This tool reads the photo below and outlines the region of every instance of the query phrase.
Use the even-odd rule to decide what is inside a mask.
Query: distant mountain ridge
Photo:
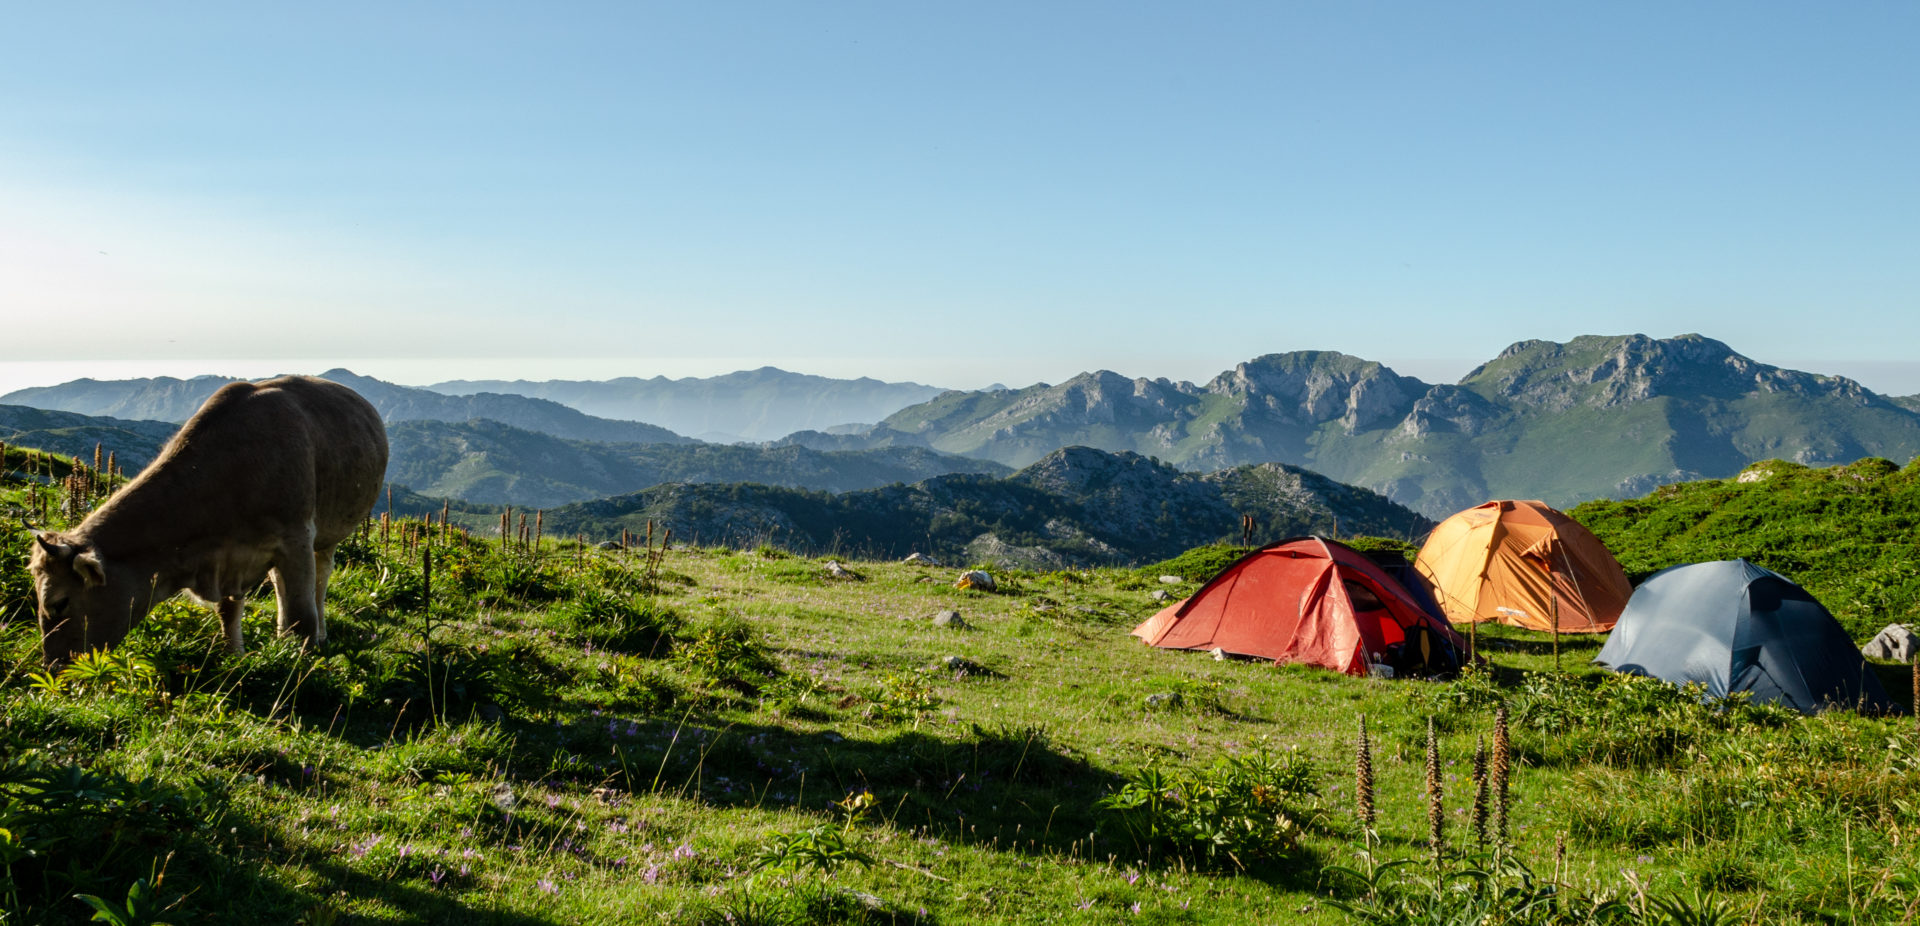
[[[631,443],[690,443],[692,439],[646,423],[598,418],[556,402],[522,396],[483,393],[469,396],[448,396],[425,389],[397,385],[336,368],[319,376],[351,387],[370,401],[387,422],[426,420],[462,422],[477,418],[491,420],[568,439]],[[238,379],[229,377],[202,376],[184,380],[167,377],[113,381],[79,380],[55,386],[24,389],[0,397],[0,402],[99,416],[134,418],[183,423],[219,388]]]
[[[1748,359],[1720,342],[1694,334],[1665,339],[1631,335],[1517,342],[1455,384],[1428,384],[1377,363],[1337,352],[1305,351],[1256,357],[1200,386],[1163,379],[1129,379],[1108,371],[1081,374],[1060,385],[1041,384],[1019,390],[948,393],[888,417],[864,435],[794,436],[803,443],[841,446],[918,444],[1022,467],[1059,446],[1075,444],[1147,454],[1199,471],[1270,460],[1308,467],[1339,480],[1372,489],[1434,517],[1495,497],[1539,497],[1556,504],[1637,494],[1661,483],[1732,474],[1753,461],[1777,456],[1805,463],[1843,463],[1868,455],[1908,460],[1920,451],[1920,417],[1908,402],[1883,398],[1848,379],[1781,369]]]
[[[1005,475],[1012,469],[996,463],[959,457],[921,447],[822,452],[798,446],[776,447],[695,443],[647,444],[574,441],[486,420],[451,422],[419,420],[389,424],[389,480],[426,494],[486,503],[544,508],[625,493],[664,483],[753,483],[838,493],[954,473]]]
[[[514,394],[556,401],[593,415],[654,423],[679,433],[712,440],[767,441],[801,430],[823,430],[849,424],[869,424],[948,390],[910,382],[891,383],[865,377],[849,380],[789,372],[771,366],[706,378],[624,377],[603,381],[454,380],[425,387],[450,396],[482,392]]]
[[[172,423],[100,417],[15,405],[0,404],[0,442],[73,456],[91,462],[96,445],[113,454],[115,465],[128,474],[135,473],[151,461],[178,427]]]

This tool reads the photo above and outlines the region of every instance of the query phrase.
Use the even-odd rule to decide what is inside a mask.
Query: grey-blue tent
[[[1677,684],[1701,682],[1712,697],[1747,690],[1755,702],[1776,702],[1810,714],[1830,705],[1883,713],[1895,709],[1878,680],[1840,624],[1809,593],[1785,577],[1741,559],[1675,566],[1646,579],[1634,592],[1595,661],[1615,671],[1651,676]]]

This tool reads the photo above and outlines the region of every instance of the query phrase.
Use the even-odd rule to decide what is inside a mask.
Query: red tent
[[[1310,536],[1281,541],[1251,553],[1223,569],[1192,596],[1157,613],[1131,632],[1153,646],[1204,650],[1220,649],[1231,654],[1322,666],[1356,676],[1368,675],[1370,661],[1382,661],[1406,671],[1428,674],[1456,668],[1463,644],[1443,619],[1423,611],[1406,590],[1362,554],[1336,541]]]

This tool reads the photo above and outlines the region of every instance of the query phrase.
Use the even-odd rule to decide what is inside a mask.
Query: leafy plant
[[[1328,898],[1327,904],[1365,923],[1395,926],[1412,923],[1447,924],[1507,924],[1511,926],[1576,926],[1660,922],[1643,919],[1624,901],[1606,894],[1583,894],[1537,876],[1527,865],[1510,856],[1462,861],[1426,874],[1412,859],[1381,863],[1369,852],[1362,852],[1360,867],[1328,866],[1322,870],[1334,883],[1360,889],[1359,896]]]
[[[804,830],[788,832],[776,832],[757,848],[748,865],[753,870],[792,875],[814,872],[826,875],[848,864],[865,866],[873,864],[873,857],[848,842],[846,829],[832,824],[820,824]]]
[[[86,903],[96,911],[91,921],[110,923],[114,926],[171,926],[157,917],[163,912],[152,895],[151,887],[144,878],[133,882],[127,891],[125,905],[120,905],[92,894],[75,894],[76,898]]]
[[[1302,800],[1317,794],[1317,775],[1310,760],[1295,750],[1275,752],[1263,744],[1252,751],[1223,757],[1210,767],[1196,772],[1168,772],[1151,765],[1130,775],[1117,792],[1097,801],[1144,855],[1173,854],[1203,865],[1231,864],[1235,869],[1292,854],[1316,811],[1301,806]]]
[[[869,696],[868,718],[884,722],[910,721],[917,724],[920,719],[937,709],[940,699],[934,692],[926,670],[890,672],[883,677],[877,690]]]
[[[672,659],[713,686],[730,688],[748,694],[757,692],[760,685],[777,672],[777,667],[754,633],[742,623],[722,621],[707,625],[689,636],[675,640]]]

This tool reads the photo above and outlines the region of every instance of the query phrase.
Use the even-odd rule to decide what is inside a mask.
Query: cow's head
[[[112,646],[123,640],[133,623],[146,614],[151,598],[150,580],[131,568],[117,568],[84,543],[52,531],[37,531],[29,565],[38,597],[38,616],[44,660],[50,665],[60,665],[91,649]]]

